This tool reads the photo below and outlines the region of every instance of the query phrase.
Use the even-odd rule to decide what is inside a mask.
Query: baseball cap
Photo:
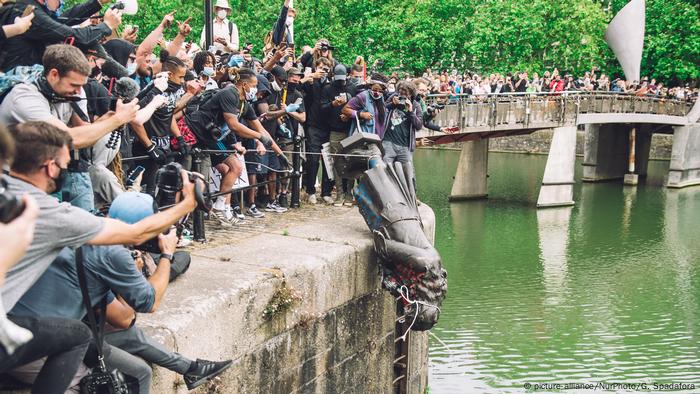
[[[335,81],[342,80],[346,80],[347,78],[347,71],[344,65],[340,64],[339,64],[335,66],[333,80]]]
[[[155,206],[153,197],[145,193],[133,192],[126,192],[119,195],[112,203],[109,210],[108,215],[111,218],[122,221],[129,224],[133,224],[155,213]]]
[[[288,77],[289,76],[296,75],[304,75],[302,71],[299,68],[295,67],[291,67],[287,72]]]
[[[270,72],[272,75],[280,80],[286,81],[287,79],[287,73],[282,66],[275,65]]]

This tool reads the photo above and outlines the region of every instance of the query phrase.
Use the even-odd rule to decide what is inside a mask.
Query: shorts
[[[265,156],[267,163],[271,170],[268,171],[279,171],[283,170],[283,169],[278,158],[276,153],[272,151],[268,151]]]
[[[250,175],[264,175],[268,173],[269,160],[267,154],[260,156],[254,151],[247,151],[245,155],[246,167],[247,173]]]

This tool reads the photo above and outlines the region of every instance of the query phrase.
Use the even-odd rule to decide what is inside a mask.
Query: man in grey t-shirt
[[[183,172],[183,200],[171,208],[133,224],[129,224],[112,219],[95,217],[83,210],[64,203],[59,203],[47,194],[61,187],[70,160],[71,136],[66,132],[45,122],[28,122],[11,126],[8,130],[15,136],[17,151],[10,175],[7,179],[10,191],[17,195],[30,194],[37,202],[39,209],[35,236],[26,254],[7,274],[5,283],[2,287],[2,298],[6,310],[10,310],[21,297],[42,275],[64,246],[75,247],[88,243],[94,245],[140,244],[158,235],[195,208],[194,187]],[[20,347],[11,355],[0,354],[0,373],[46,356],[47,360],[35,382],[35,386],[63,393],[76,371],[88,346],[89,333],[79,321],[51,318],[29,318],[11,317],[12,322],[31,331],[34,337],[31,341]]]

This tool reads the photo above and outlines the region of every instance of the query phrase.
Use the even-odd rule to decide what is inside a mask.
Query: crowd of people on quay
[[[385,162],[411,162],[418,129],[443,130],[432,121],[440,110],[426,100],[429,94],[478,94],[580,90],[602,90],[691,100],[697,98],[697,89],[664,86],[652,78],[632,83],[610,78],[594,69],[579,77],[553,72],[479,75],[444,71],[413,77],[381,74],[358,56],[350,65],[337,61],[330,40],[320,38],[310,46],[295,46],[293,28],[296,12],[287,0],[258,50],[236,26],[227,0],[217,0],[214,5],[213,44],[206,48],[204,35],[193,38],[189,19],[177,19],[174,12],[164,15],[160,24],[150,33],[122,23],[122,16],[134,6],[129,1],[89,0],[64,11],[62,0],[3,1],[0,11],[0,116],[0,278],[2,309],[0,313],[0,384],[32,386],[33,393],[84,392],[106,380],[128,387],[129,392],[149,393],[154,363],[182,375],[188,389],[194,389],[224,372],[232,362],[195,359],[171,351],[139,328],[136,313],[154,313],[163,301],[169,284],[188,270],[191,255],[182,248],[191,242],[188,215],[201,205],[201,188],[211,183],[221,191],[232,191],[242,182],[251,186],[243,193],[223,193],[214,200],[207,219],[214,225],[234,228],[242,222],[287,212],[290,204],[290,170],[296,139],[303,137],[304,154],[302,184],[304,203],[352,207],[352,179],[330,179],[320,155],[324,143],[342,140],[358,130],[381,137]],[[200,175],[191,172],[196,157]],[[168,42],[162,38],[169,32],[176,36]]]

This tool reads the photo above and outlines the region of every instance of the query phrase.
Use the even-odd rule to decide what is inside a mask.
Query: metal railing
[[[554,125],[575,124],[579,114],[599,113],[604,114],[648,114],[678,116],[685,116],[694,104],[687,101],[621,93],[601,92],[566,91],[553,93],[512,93],[473,95],[428,95],[428,104],[442,104],[446,107],[434,118],[437,124],[444,127],[457,126],[462,132],[490,130],[545,127]]]

